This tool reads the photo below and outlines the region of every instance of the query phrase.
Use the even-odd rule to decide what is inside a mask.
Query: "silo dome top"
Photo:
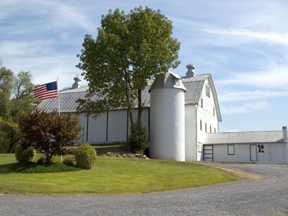
[[[186,91],[186,89],[182,81],[180,76],[178,74],[171,72],[167,72],[167,73],[160,75],[153,83],[150,89],[150,92],[152,89],[161,88],[172,88],[181,89],[184,91]]]

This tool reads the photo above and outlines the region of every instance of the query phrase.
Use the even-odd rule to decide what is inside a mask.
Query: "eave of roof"
[[[284,141],[283,136],[283,134],[281,130],[276,130],[278,131],[267,131],[237,132],[224,132],[208,134],[207,135],[205,142],[203,144],[249,144],[270,143],[280,143]]]

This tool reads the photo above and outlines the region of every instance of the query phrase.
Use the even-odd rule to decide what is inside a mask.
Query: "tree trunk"
[[[133,103],[133,101],[131,101],[131,98],[129,88],[128,72],[126,70],[125,75],[125,92],[127,100],[127,109],[129,117],[130,124],[131,126],[134,125],[132,110],[131,103]]]
[[[141,122],[142,118],[142,109],[143,111],[142,106],[142,90],[140,89],[139,88],[137,93],[138,101],[138,109],[137,122],[137,126],[140,128],[142,125],[142,120]]]

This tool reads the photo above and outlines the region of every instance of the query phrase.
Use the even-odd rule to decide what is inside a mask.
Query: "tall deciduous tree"
[[[28,72],[19,72],[15,78],[15,80],[13,88],[13,96],[11,102],[10,111],[10,115],[13,120],[18,121],[21,116],[23,114],[31,112],[35,107],[35,99],[33,98],[32,91],[34,86],[31,80],[31,74]]]
[[[9,107],[10,99],[13,87],[13,79],[14,79],[12,71],[4,67],[1,67],[0,70],[0,99],[1,97],[0,104],[0,118],[1,116],[4,118],[8,118],[9,114]]]
[[[81,61],[78,66],[83,72],[82,74],[88,82],[89,86],[89,97],[85,100],[80,101],[79,110],[91,113],[96,113],[115,108],[126,107],[130,114],[130,120],[133,125],[132,111],[136,104],[138,109],[137,124],[141,126],[142,102],[142,92],[147,85],[149,80],[153,79],[159,75],[166,72],[171,68],[175,68],[179,65],[178,56],[178,52],[180,47],[180,43],[172,37],[172,22],[159,11],[151,10],[153,9],[138,7],[126,14],[118,9],[114,11],[110,11],[107,15],[103,16],[101,22],[96,39],[89,35],[85,36],[83,47],[79,56]],[[97,95],[98,101],[93,100],[93,95]]]

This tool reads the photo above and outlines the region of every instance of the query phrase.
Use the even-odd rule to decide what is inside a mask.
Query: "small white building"
[[[193,65],[187,65],[188,70],[185,77],[180,77],[174,73],[168,72],[163,77],[156,80],[152,86],[150,85],[142,92],[144,110],[142,116],[142,123],[147,129],[150,139],[152,156],[161,159],[169,159],[181,161],[193,161],[208,160],[226,162],[256,162],[279,163],[288,163],[288,155],[287,138],[284,138],[285,132],[284,127],[283,131],[226,133],[219,132],[219,124],[222,119],[217,93],[211,74],[194,74]],[[77,114],[77,100],[84,97],[87,91],[87,87],[80,87],[74,83],[73,88],[64,90],[60,92],[61,102],[61,112],[78,115],[81,127],[81,134],[80,143],[101,144],[120,142],[127,142],[130,134],[129,116],[127,110],[123,109],[114,110],[98,114],[94,116],[85,113]],[[58,109],[57,102],[57,98],[44,100],[37,107],[48,112]],[[136,118],[136,111],[134,114]]]
[[[206,138],[205,144],[203,148],[203,160],[209,161],[228,162],[252,162],[257,163],[288,163],[288,152],[287,127],[283,127],[282,130],[276,131],[265,131],[243,132],[225,132],[213,134],[208,134]]]

